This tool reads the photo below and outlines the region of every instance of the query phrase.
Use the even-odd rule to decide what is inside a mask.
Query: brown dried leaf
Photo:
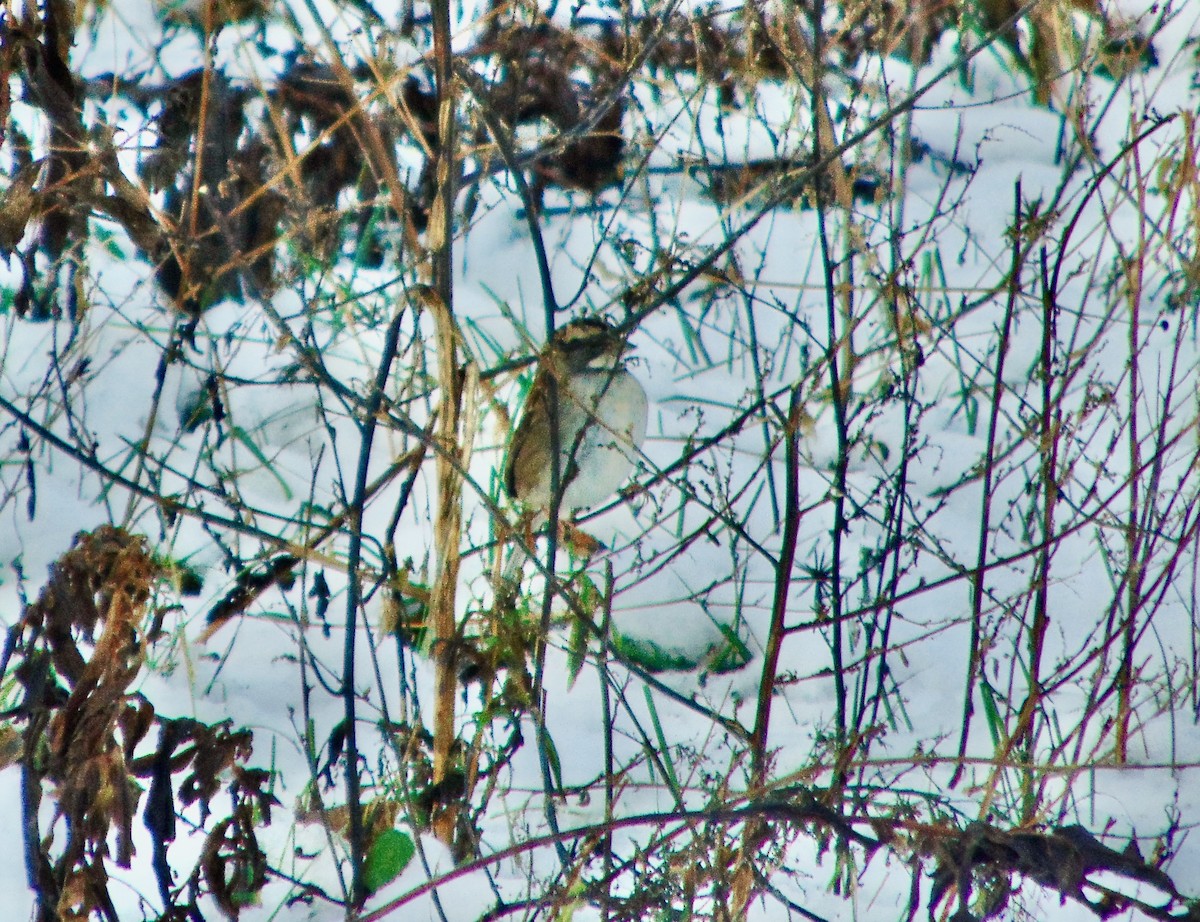
[[[12,724],[0,724],[0,771],[18,762],[24,755],[23,736]]]
[[[40,206],[41,196],[33,189],[42,169],[43,161],[39,160],[21,167],[0,200],[0,253],[6,254],[16,247],[24,235],[28,222]]]

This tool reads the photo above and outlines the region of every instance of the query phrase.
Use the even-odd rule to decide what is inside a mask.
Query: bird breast
[[[588,371],[575,375],[568,391],[559,393],[559,449],[566,454],[574,449],[569,463],[563,465],[561,475],[569,478],[560,508],[567,511],[596,505],[608,499],[622,484],[630,474],[646,434],[648,407],[645,391],[634,376],[622,368]],[[534,506],[548,506],[550,501],[548,482],[544,496],[530,497]]]

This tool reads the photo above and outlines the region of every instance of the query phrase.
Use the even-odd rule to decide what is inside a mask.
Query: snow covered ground
[[[568,614],[558,604],[545,668],[546,724],[565,791],[555,810],[561,830],[626,816],[741,804],[751,770],[745,746],[719,720],[754,724],[787,514],[784,420],[796,394],[799,518],[769,737],[773,793],[832,784],[839,767],[862,812],[928,824],[1083,825],[1120,852],[1132,834],[1148,844],[1176,821],[1169,872],[1183,894],[1200,895],[1200,846],[1185,832],[1200,816],[1196,601],[1200,516],[1197,353],[1197,80],[1195,4],[1121,9],[1154,39],[1158,65],[1118,81],[1059,82],[1070,116],[1032,102],[1028,78],[997,48],[945,73],[961,50],[948,32],[925,67],[865,57],[826,85],[847,138],[939,74],[914,107],[845,155],[903,193],[825,215],[794,202],[766,213],[703,277],[638,325],[634,368],[651,398],[650,434],[630,497],[583,519],[609,550],[587,572],[602,589],[612,567],[612,629],[637,647],[693,664],[649,677],[595,651],[576,675]],[[408,269],[336,265],[282,287],[270,306],[221,304],[205,314],[186,362],[170,365],[157,398],[154,378],[171,323],[148,266],[95,243],[88,255],[89,312],[80,327],[5,317],[0,395],[113,470],[216,516],[254,508],[241,533],[179,515],[111,484],[46,442],[4,419],[0,553],[4,571],[2,621],[11,626],[76,532],[110,521],[147,534],[156,549],[204,575],[204,592],[173,615],[138,688],[160,713],[252,728],[255,766],[272,768],[280,809],[259,839],[273,868],[337,897],[342,841],[291,815],[313,779],[310,759],[340,724],[345,540],[330,542],[283,588],[202,642],[205,613],[231,588],[229,565],[272,547],[254,529],[298,543],[344,502],[360,451],[355,422],[334,391],[306,378],[283,330],[319,343],[332,379],[365,394]],[[567,312],[624,316],[620,295],[640,278],[685,272],[750,218],[761,198],[723,206],[704,196],[705,164],[800,156],[812,145],[811,99],[795,87],[765,80],[735,108],[719,106],[715,90],[667,76],[635,80],[625,183],[591,199],[550,190],[542,226],[556,296]],[[476,210],[456,243],[455,309],[471,356],[485,372],[541,338],[543,292],[521,202],[504,181],[479,185]],[[824,919],[906,918],[913,878],[902,848],[844,865],[811,828],[781,832],[767,872],[777,890],[750,905],[754,919],[796,918],[788,899]],[[471,919],[540,894],[562,871],[549,843],[461,872],[434,837],[421,834],[421,859],[372,897],[367,908],[403,905],[394,918]],[[364,776],[371,791],[406,775],[399,744],[378,732],[382,722],[429,721],[434,682],[428,660],[377,632],[385,592],[367,594],[356,666]],[[465,739],[525,738],[498,771],[478,822],[485,856],[549,830],[534,724],[484,712],[476,685],[457,699]],[[474,398],[479,420],[465,496],[461,615],[488,608],[492,501],[518,375],[490,378]],[[201,65],[197,36],[182,30],[164,47],[150,6],[120,2],[73,52],[83,76],[146,70],[156,82]],[[435,479],[430,455],[395,523],[404,474],[387,482],[365,510],[364,573],[377,573],[388,539],[417,582],[430,583]],[[675,877],[713,861],[722,832],[669,823],[621,827],[613,853],[648,855],[616,888]],[[420,426],[438,403],[426,319],[408,321],[389,393]],[[0,849],[0,885],[13,919],[32,909],[22,858],[19,772],[0,771],[0,818],[11,832]],[[242,918],[337,919],[343,911],[277,876]],[[122,920],[155,915],[149,834],[134,824],[138,860],[112,889]],[[242,80],[266,81],[279,60],[258,53],[247,25],[223,33],[214,58]],[[215,370],[224,382],[225,428],[182,429],[178,410]],[[1026,880],[1021,904],[1036,918],[1075,920],[1093,915]],[[381,430],[369,462],[372,478],[416,444],[410,433]],[[349,12],[320,7],[347,50],[368,47]],[[180,829],[171,865],[190,870],[204,839]],[[334,594],[324,625],[311,592],[320,569]],[[1012,278],[1017,188],[1023,208],[1022,269]],[[267,43],[287,44],[290,23],[267,26]],[[848,394],[840,421],[830,363]],[[750,657],[741,668],[720,668],[732,648]],[[974,709],[963,739],[965,689]],[[58,373],[90,362],[76,380]]]

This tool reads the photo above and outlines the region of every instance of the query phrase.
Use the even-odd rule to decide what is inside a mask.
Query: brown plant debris
[[[227,914],[234,917],[265,882],[265,859],[253,835],[257,824],[270,822],[269,773],[243,766],[251,751],[251,733],[224,722],[212,727],[190,719],[163,719],[136,689],[151,645],[160,634],[166,609],[151,604],[169,576],[152,555],[145,539],[109,525],[77,536],[71,549],[50,567],[49,580],[36,601],[27,607],[19,626],[14,673],[24,693],[14,716],[24,724],[17,755],[23,776],[25,857],[30,884],[37,894],[39,922],[99,917],[116,922],[118,914],[109,893],[109,861],[128,869],[135,858],[131,828],[143,793],[147,794],[142,821],[154,839],[153,867],[166,917],[196,902],[202,877],[208,891]],[[177,811],[195,805],[204,824],[212,802],[230,777],[231,812],[213,825],[200,865],[179,885],[167,859],[167,847],[174,838]],[[40,805],[45,797],[54,803],[54,819],[43,829]],[[157,748],[146,753],[146,739],[156,723],[160,729]]]
[[[81,81],[68,68],[77,20],[67,3],[25,4],[19,17],[0,26],[0,76],[15,77],[23,99],[43,112],[48,129],[37,149],[7,125],[11,180],[0,202],[0,251],[16,253],[24,274],[14,306],[31,317],[82,316],[84,286],[71,283],[83,264],[91,217],[103,216],[122,226],[172,305],[194,317],[217,301],[268,297],[277,285],[276,251],[285,241],[328,261],[350,242],[360,265],[380,265],[396,224],[422,231],[434,202],[433,157],[439,145],[436,95],[417,71],[398,72],[379,61],[334,66],[293,51],[277,79],[261,88],[233,80],[217,63],[158,85],[110,76]],[[653,92],[664,73],[716,86],[723,106],[742,106],[763,80],[808,81],[817,66],[838,67],[833,61],[817,62],[804,16],[750,3],[733,12],[711,9],[617,21],[580,19],[567,30],[518,5],[492,16],[475,45],[461,53],[485,86],[474,103],[491,108],[504,126],[540,132],[516,165],[530,173],[530,205],[539,209],[545,188],[575,189],[593,195],[621,181],[629,142],[625,117],[631,81],[645,78]],[[1014,1],[984,3],[978,16],[960,20],[960,5],[942,0],[902,3],[871,0],[846,4],[833,35],[821,46],[850,65],[864,54],[898,54],[922,63],[943,31],[969,23],[999,29],[1017,67],[1026,70],[1041,101],[1050,101],[1054,82],[1076,65],[1054,50],[1071,44],[1058,34],[1072,22],[1066,0],[1040,4],[1029,17],[1033,43],[1026,51],[1005,23],[1022,7]],[[1150,43],[1085,0],[1074,4],[1102,27],[1097,72],[1118,78],[1154,58]],[[104,107],[119,101],[142,112],[148,134],[136,178],[123,174]],[[463,180],[465,191],[503,166],[483,130],[474,132],[476,170]],[[771,183],[776,167],[746,163],[732,183],[714,179],[713,197],[740,195],[742,181]],[[400,147],[416,152],[424,164],[409,176],[401,168]],[[96,123],[85,122],[84,99],[99,103]],[[0,92],[0,115],[8,109],[9,97]],[[47,274],[35,256],[55,269]]]

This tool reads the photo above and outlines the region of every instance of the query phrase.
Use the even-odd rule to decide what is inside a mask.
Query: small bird
[[[547,520],[552,505],[553,451],[551,380],[556,382],[558,468],[560,509],[568,513],[601,503],[617,491],[632,470],[646,433],[648,406],[645,390],[623,363],[623,354],[630,348],[624,336],[602,319],[586,318],[570,322],[558,330],[539,357],[535,376],[524,403],[521,418],[512,436],[504,469],[505,486],[510,496],[523,506],[531,527]]]

